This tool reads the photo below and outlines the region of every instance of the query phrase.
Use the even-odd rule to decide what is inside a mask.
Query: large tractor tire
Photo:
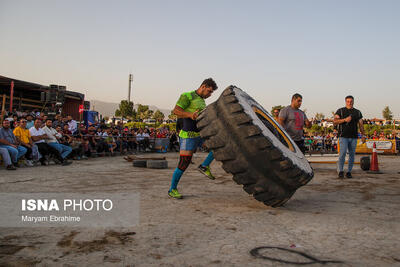
[[[223,169],[227,172],[233,174],[233,180],[239,184],[243,185],[244,190],[258,200],[269,206],[276,207],[280,206],[288,201],[298,188],[308,183],[313,177],[313,170],[303,154],[287,133],[271,116],[267,111],[245,92],[233,85],[225,89],[217,101],[209,105],[198,117],[197,125],[201,136],[205,141],[205,145],[214,152],[215,159],[222,162]]]

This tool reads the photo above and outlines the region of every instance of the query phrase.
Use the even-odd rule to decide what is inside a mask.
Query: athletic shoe
[[[33,167],[34,165],[32,161],[30,160],[25,160],[25,165],[29,167]]]
[[[65,160],[60,164],[63,166],[67,166],[73,163],[70,161]]]
[[[201,165],[199,165],[198,170],[210,179],[212,180],[216,179],[215,178],[212,174],[210,170],[209,166],[205,167]]]
[[[352,178],[352,176],[351,172],[347,172],[346,175],[347,178]]]
[[[182,197],[182,196],[178,191],[177,189],[172,189],[172,190],[168,192],[168,194],[169,196],[177,199],[181,199]]]
[[[338,178],[344,178],[344,173],[342,170],[340,173],[339,171]]]
[[[17,170],[17,168],[12,165],[9,165],[5,168],[8,170]]]

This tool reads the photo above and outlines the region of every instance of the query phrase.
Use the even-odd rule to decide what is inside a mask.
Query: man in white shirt
[[[72,116],[68,116],[67,119],[68,125],[68,129],[72,134],[73,135],[77,130],[77,123],[76,121],[72,119]]]
[[[29,131],[31,135],[32,140],[38,148],[39,151],[42,156],[40,159],[41,164],[43,165],[47,165],[45,156],[52,155],[61,162],[62,158],[59,152],[54,148],[48,145],[45,140],[49,138],[48,137],[47,135],[41,127],[42,125],[42,120],[38,119],[37,118],[34,122],[34,126],[29,129]]]
[[[52,129],[52,120],[48,119],[47,118],[46,122],[46,126],[42,128],[48,138],[46,139],[46,143],[50,146],[57,150],[60,153],[62,160],[60,160],[62,165],[68,165],[72,163],[66,160],[66,157],[72,152],[72,148],[68,146],[63,145],[58,142],[58,138],[61,138],[62,136],[61,134],[57,132],[53,127]]]

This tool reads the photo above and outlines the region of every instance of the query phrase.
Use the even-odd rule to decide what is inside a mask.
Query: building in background
[[[10,103],[12,99],[12,110],[16,109],[18,111],[29,111],[33,110],[44,111],[50,115],[54,115],[61,112],[62,115],[71,115],[76,120],[80,120],[81,116],[79,111],[80,107],[85,103],[87,107],[91,104],[84,101],[85,95],[81,93],[67,90],[65,86],[53,85],[43,85],[11,78],[0,76],[0,110],[10,110]]]

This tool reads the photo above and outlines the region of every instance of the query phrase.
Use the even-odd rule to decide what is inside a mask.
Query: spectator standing
[[[280,110],[278,109],[274,109],[273,112],[273,117],[275,120],[275,121],[279,122],[279,118]]]
[[[365,137],[362,117],[362,113],[357,109],[354,108],[354,97],[350,95],[345,98],[346,106],[337,110],[334,117],[334,124],[338,125],[339,143],[340,148],[339,159],[339,169],[338,178],[344,178],[344,170],[345,157],[347,152],[349,153],[348,168],[346,175],[347,178],[352,178],[351,172],[353,167],[358,135],[358,127],[362,135],[362,142],[365,143]]]
[[[288,133],[303,153],[305,153],[306,149],[304,143],[304,134],[303,127],[311,128],[311,122],[307,118],[306,114],[300,109],[302,102],[302,96],[297,93],[292,96],[291,105],[284,108],[280,111],[278,119],[279,122]]]

